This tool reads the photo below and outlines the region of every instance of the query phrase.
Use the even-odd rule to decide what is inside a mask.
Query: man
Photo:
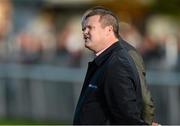
[[[138,72],[134,62],[132,58],[128,53],[128,52],[119,41],[119,23],[118,19],[112,12],[107,9],[101,8],[94,8],[87,11],[84,15],[82,21],[82,27],[85,43],[85,47],[91,50],[95,53],[97,57],[93,61],[89,63],[88,69],[82,90],[78,103],[75,114],[74,120],[74,124],[148,124],[143,120],[142,105],[142,98],[140,80]]]
[[[141,89],[142,93],[143,107],[143,120],[150,125],[150,124],[154,123],[155,126],[156,124],[154,122],[154,110],[155,110],[153,102],[151,96],[150,92],[147,88],[146,84],[145,77],[146,74],[143,60],[141,56],[133,46],[131,46],[131,45],[120,38],[121,43],[123,47],[127,50],[129,55],[130,55],[134,62],[136,66],[140,79]]]

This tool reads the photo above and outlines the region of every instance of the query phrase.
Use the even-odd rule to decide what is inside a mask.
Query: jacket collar
[[[102,66],[101,65],[105,60],[106,62],[106,60],[110,55],[111,53],[112,55],[112,52],[118,49],[121,49],[122,48],[118,40],[117,42],[116,42],[113,44],[98,56],[92,61],[98,66]]]

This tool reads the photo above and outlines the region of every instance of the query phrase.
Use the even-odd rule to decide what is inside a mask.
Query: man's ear
[[[106,32],[107,34],[105,35],[111,35],[109,34],[113,33],[113,28],[110,24],[110,26],[106,26],[105,30],[106,28]]]

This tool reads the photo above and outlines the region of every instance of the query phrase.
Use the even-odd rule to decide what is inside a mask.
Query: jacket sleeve
[[[107,69],[104,82],[104,88],[105,98],[108,106],[110,122],[112,124],[145,124],[143,120],[141,120],[141,106],[138,105],[137,100],[138,99],[136,93],[136,86],[135,82],[132,77],[131,72],[132,72],[127,63],[119,61],[116,61],[107,67]]]

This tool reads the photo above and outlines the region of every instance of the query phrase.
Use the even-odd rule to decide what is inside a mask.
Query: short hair
[[[85,20],[89,17],[96,15],[99,15],[100,17],[99,21],[101,22],[102,27],[105,27],[111,25],[113,28],[113,30],[115,37],[119,38],[120,37],[119,34],[119,20],[117,16],[110,10],[101,6],[97,6],[92,8],[91,8],[87,10],[84,14],[82,18],[82,25],[83,25]]]

